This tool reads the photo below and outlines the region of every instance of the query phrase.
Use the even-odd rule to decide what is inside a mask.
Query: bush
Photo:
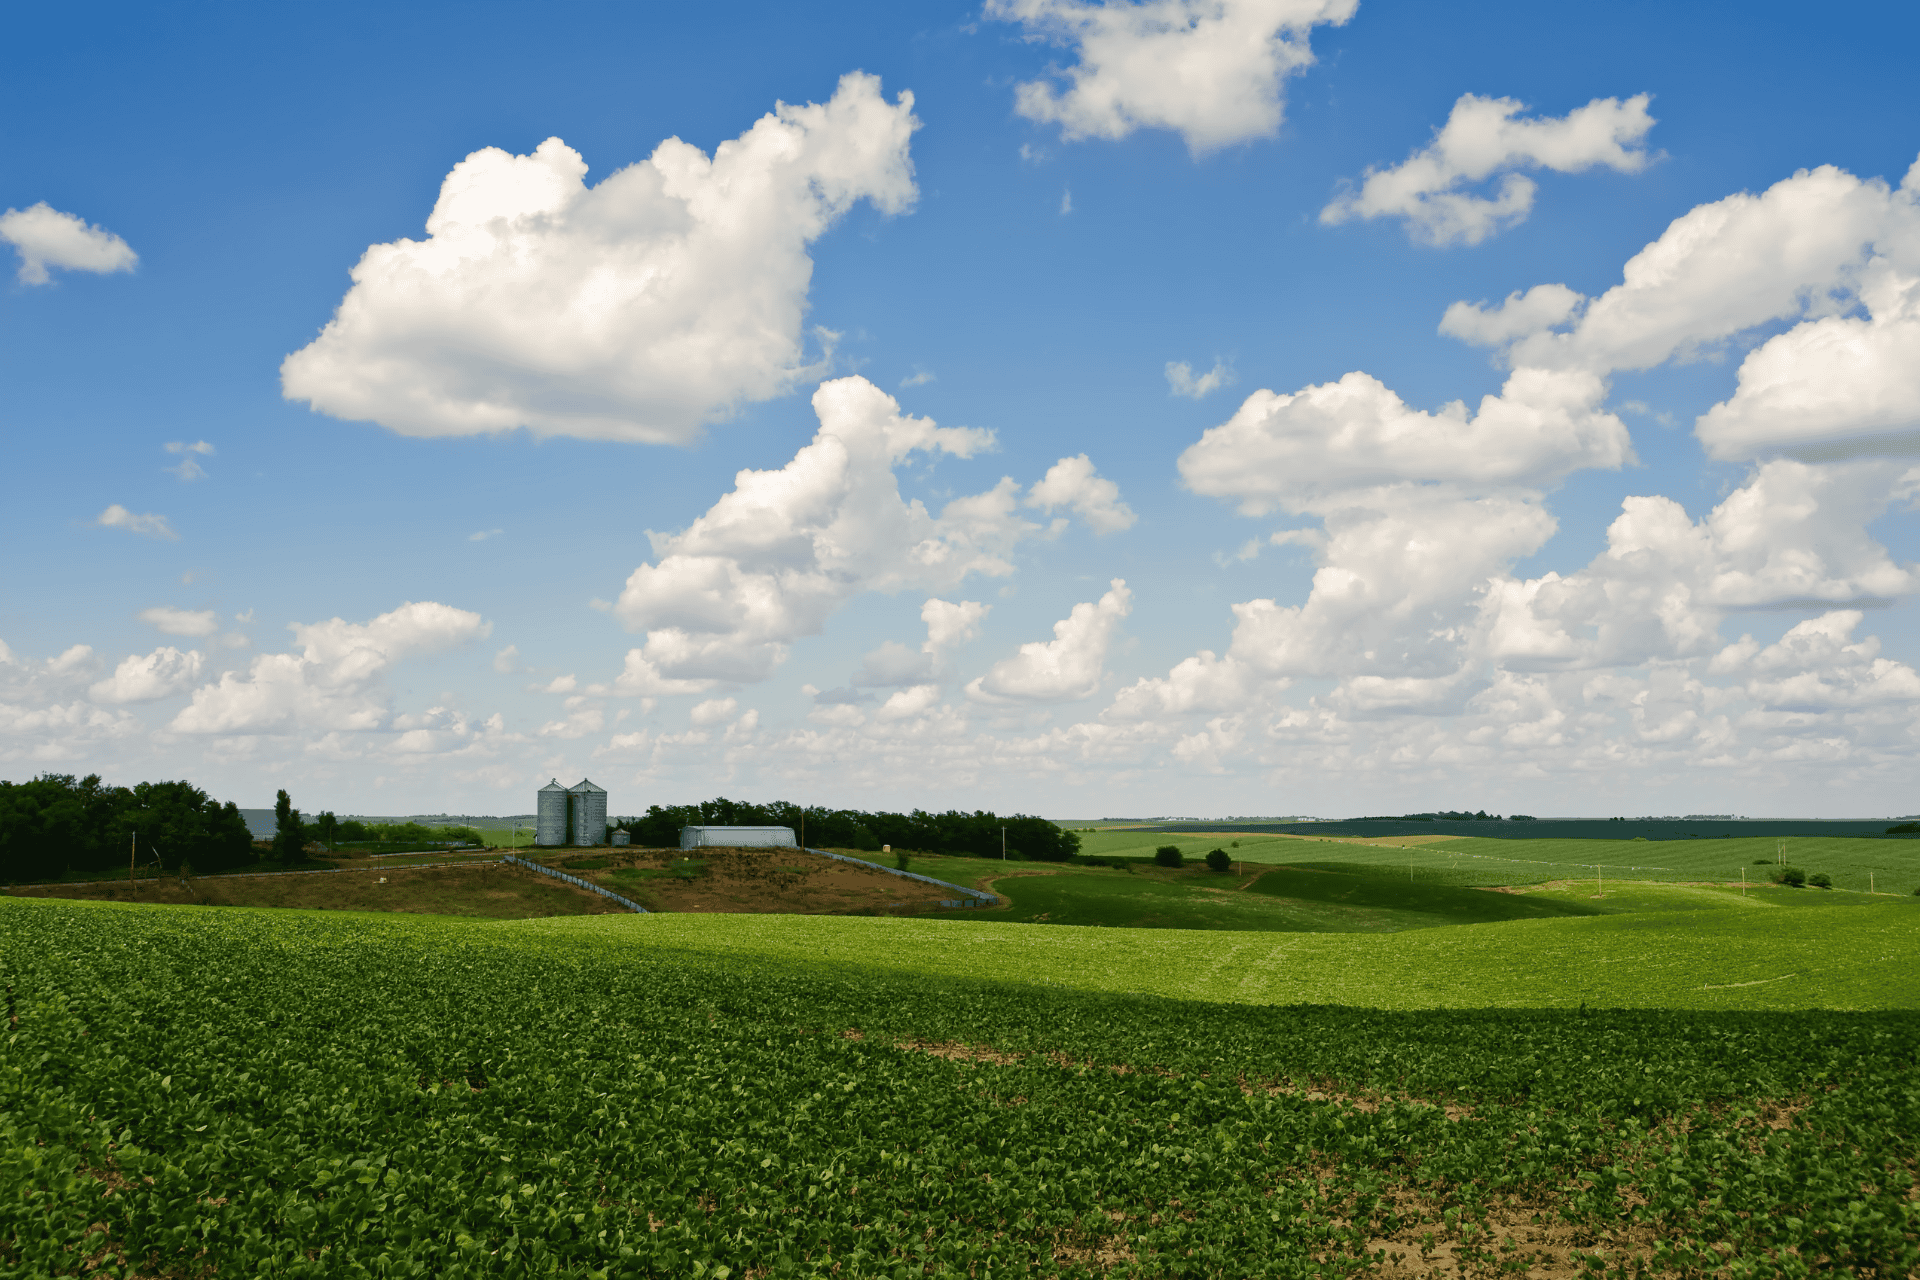
[[[1223,849],[1217,848],[1208,852],[1205,858],[1206,864],[1211,871],[1224,873],[1231,870],[1232,859]]]
[[[1632,842],[1647,842],[1647,837],[1643,836],[1637,836],[1632,838]]]
[[[1803,869],[1792,866],[1779,866],[1774,869],[1769,878],[1773,883],[1786,885],[1792,887],[1805,887],[1807,880],[1807,874]]]
[[[1183,855],[1177,846],[1161,846],[1156,849],[1155,858],[1157,864],[1164,867],[1178,868],[1184,865]]]
[[[896,869],[903,871],[908,871],[910,862],[909,854],[904,850],[900,850],[895,852],[895,861]]]
[[[1821,889],[1832,889],[1831,877],[1825,873],[1817,873],[1808,877],[1808,884]]]

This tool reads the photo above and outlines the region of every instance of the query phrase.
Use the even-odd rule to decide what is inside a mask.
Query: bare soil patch
[[[710,847],[691,850],[607,848],[541,859],[545,863],[611,889],[655,912],[897,915],[939,911],[941,902],[959,897],[958,892],[887,873],[879,868],[846,863],[794,848],[742,848]]]
[[[335,872],[196,877],[185,882],[173,877],[126,882],[112,881],[15,887],[12,896],[122,901],[165,904],[377,911],[474,916],[504,919],[627,912],[625,908],[605,898],[521,868],[493,861],[441,867],[356,867]]]

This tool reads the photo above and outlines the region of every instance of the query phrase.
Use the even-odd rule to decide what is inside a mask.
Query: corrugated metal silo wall
[[[552,847],[564,845],[567,841],[568,793],[565,789],[550,785],[540,790],[537,797],[536,845]]]
[[[584,781],[571,790],[573,803],[572,843],[576,845],[603,845],[606,841],[607,792]]]

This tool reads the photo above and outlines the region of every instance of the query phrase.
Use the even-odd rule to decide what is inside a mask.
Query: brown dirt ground
[[[611,848],[541,859],[547,864],[598,883],[653,910],[668,912],[699,912],[898,915],[939,911],[939,902],[959,896],[953,891],[902,878],[877,869],[866,869],[793,848],[751,849],[709,847],[695,850]],[[684,879],[669,871],[670,864],[690,857],[706,863],[702,873]],[[605,860],[609,866],[599,869],[567,866],[582,859]]]
[[[605,898],[520,868],[495,862],[443,867],[366,867],[365,862],[338,872],[196,877],[185,885],[175,878],[114,881],[15,887],[9,892],[16,897],[48,897],[156,903],[406,912],[510,919],[582,914],[625,913],[626,909]]]

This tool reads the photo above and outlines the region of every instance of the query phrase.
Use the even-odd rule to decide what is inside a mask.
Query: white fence
[[[541,874],[552,877],[610,899],[637,913],[647,914],[647,909],[632,901],[597,884],[552,868],[508,854],[502,856],[501,861],[527,868]]]

